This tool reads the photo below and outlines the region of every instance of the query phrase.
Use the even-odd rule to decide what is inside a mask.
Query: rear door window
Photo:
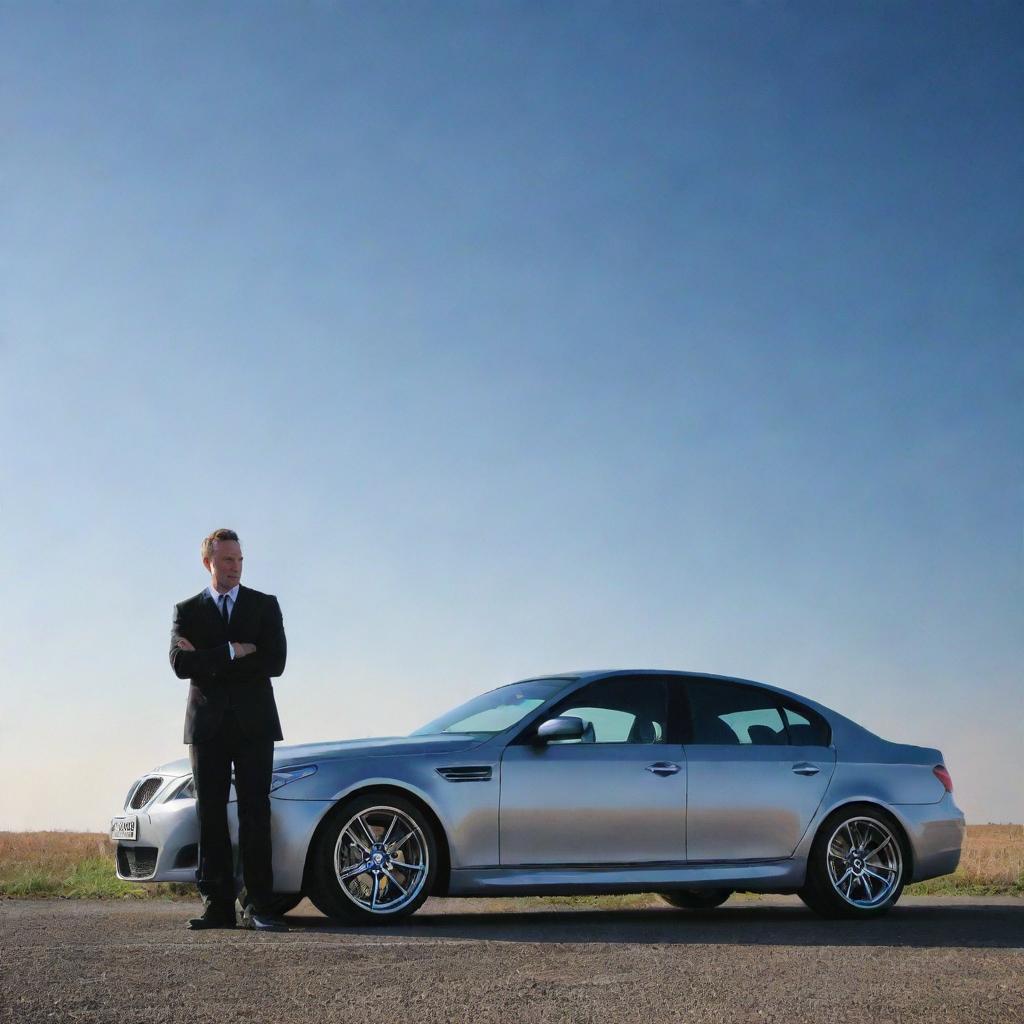
[[[747,686],[743,686],[709,680],[695,680],[687,686],[692,720],[691,743],[723,745],[784,745],[789,742],[786,727],[776,696],[770,692]]]
[[[801,746],[830,746],[830,731],[827,723],[822,719],[808,710],[801,712],[786,706],[784,710],[791,744]]]

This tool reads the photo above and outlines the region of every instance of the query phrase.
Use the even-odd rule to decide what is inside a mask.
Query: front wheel
[[[689,889],[658,894],[661,898],[674,907],[681,909],[696,910],[708,910],[716,908],[725,902],[733,892],[728,889]]]
[[[868,805],[857,805],[838,810],[824,822],[813,844],[808,862],[806,881],[799,894],[805,904],[822,916],[836,918],[871,918],[887,912],[898,900],[904,887],[906,856],[900,827],[892,816],[879,808]]]
[[[422,810],[411,801],[389,792],[375,794],[370,792],[348,801],[337,808],[317,837],[311,852],[311,878],[310,899],[325,916],[361,923],[383,924],[412,914],[422,905],[432,888],[437,869],[436,841],[431,824]]]

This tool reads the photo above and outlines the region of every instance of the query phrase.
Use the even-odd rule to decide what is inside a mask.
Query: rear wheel
[[[689,889],[658,894],[661,898],[674,907],[681,909],[696,910],[708,910],[716,908],[725,902],[732,894],[732,890],[726,889]]]
[[[355,922],[381,924],[411,915],[422,905],[432,888],[437,869],[437,848],[432,826],[423,811],[411,801],[390,792],[378,793],[369,792],[355,798],[338,807],[317,837],[311,852],[311,876],[310,899],[327,916]]]
[[[808,862],[806,881],[799,894],[806,905],[824,917],[869,918],[883,915],[898,901],[905,883],[905,866],[908,862],[902,830],[894,818],[882,809],[869,805],[854,805],[835,812],[823,823],[814,842]]]

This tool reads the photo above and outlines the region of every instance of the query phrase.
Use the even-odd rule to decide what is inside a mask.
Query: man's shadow
[[[680,944],[759,946],[867,946],[913,948],[1024,948],[1024,900],[986,902],[983,898],[963,904],[917,902],[900,904],[883,917],[869,921],[824,920],[800,905],[784,906],[735,901],[708,912],[681,911],[668,908],[607,910],[557,909],[459,912],[458,901],[430,901],[416,914],[402,922],[383,926],[349,925],[318,915],[306,900],[286,918],[291,928],[308,933],[333,933],[408,940],[465,940],[537,943]]]

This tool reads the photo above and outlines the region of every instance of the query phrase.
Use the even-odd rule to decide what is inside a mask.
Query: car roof
[[[805,701],[809,699],[784,689],[761,681],[703,671],[670,669],[645,668],[617,669],[591,669],[562,673],[554,673],[534,678],[593,680],[617,676],[654,675],[679,677],[697,680],[705,679],[753,686],[772,690]]]

